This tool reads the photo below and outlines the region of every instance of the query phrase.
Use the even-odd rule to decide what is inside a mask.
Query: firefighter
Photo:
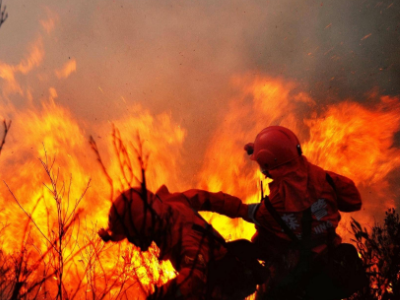
[[[240,258],[240,247],[241,243],[235,244],[226,243],[222,236],[195,211],[191,205],[196,203],[198,192],[194,190],[182,193],[170,193],[164,185],[154,194],[149,191],[143,192],[144,188],[135,188],[125,191],[114,201],[110,210],[108,228],[99,230],[100,237],[106,242],[110,241],[117,242],[126,238],[143,251],[147,250],[153,241],[160,249],[160,260],[169,260],[178,272],[178,276],[159,289],[147,299],[188,299],[192,300],[215,299],[242,299],[255,292],[257,283],[263,282],[266,276],[260,279],[255,279],[263,269],[256,259]],[[227,203],[231,203],[231,196],[221,193],[216,194]]]
[[[335,231],[341,218],[339,211],[350,212],[361,210],[361,197],[353,181],[348,178],[321,168],[309,162],[303,154],[299,141],[295,134],[287,128],[279,126],[271,126],[262,130],[257,136],[254,142],[246,145],[245,149],[253,161],[257,162],[262,173],[273,180],[269,185],[270,195],[257,204],[244,204],[238,198],[232,197],[225,200],[210,193],[193,190],[190,193],[196,194],[195,209],[213,211],[233,218],[240,217],[255,224],[257,230],[251,241],[262,250],[263,258],[271,269],[270,280],[258,291],[258,299],[340,299],[350,295],[366,283],[358,256],[354,247],[348,244],[341,244],[341,238]],[[333,262],[340,261],[337,265]],[[356,277],[361,279],[355,281]]]

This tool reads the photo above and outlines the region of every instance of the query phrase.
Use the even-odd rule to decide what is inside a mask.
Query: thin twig
[[[10,120],[7,125],[7,123],[6,120],[3,120],[4,132],[4,134],[2,140],[0,144],[0,155],[2,150],[2,149],[5,143],[6,137],[8,133],[11,126],[12,121]],[[3,22],[2,20],[3,14],[4,12],[1,13],[0,22],[0,27]],[[1,9],[1,3],[2,1],[0,0],[0,11]],[[5,8],[4,9],[5,11]]]
[[[51,242],[42,231],[33,219],[31,215],[25,211],[25,210],[15,196],[5,181],[3,179],[3,183],[4,183],[11,194],[13,198],[21,209],[28,217],[38,230],[47,241],[51,244]],[[55,250],[57,249],[53,246]]]
[[[0,0],[0,28],[1,26],[1,25],[5,22],[8,17],[8,13],[6,11],[6,6],[3,7],[3,9],[1,9],[2,5],[2,0]]]
[[[90,136],[89,139],[89,143],[92,149],[95,153],[97,158],[98,163],[99,163],[101,168],[103,172],[106,177],[111,189],[110,198],[111,202],[113,199],[113,192],[114,188],[113,186],[113,182],[105,167],[105,166],[102,160],[96,143],[92,136]]]

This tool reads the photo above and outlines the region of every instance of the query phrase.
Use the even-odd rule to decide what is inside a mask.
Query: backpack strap
[[[204,227],[198,224],[194,224],[192,225],[192,229],[201,233],[205,236],[212,239],[211,240],[217,241],[220,245],[226,246],[226,241],[214,231],[213,226],[207,223],[206,224]]]
[[[336,235],[335,230],[331,228],[332,229],[328,229],[328,231],[327,244],[329,249],[333,249],[335,248],[334,241]],[[326,180],[333,189],[337,197],[337,191],[336,186],[331,176],[327,173],[326,174]]]
[[[282,219],[278,212],[275,209],[272,205],[270,201],[268,196],[265,196],[263,200],[264,200],[264,204],[266,208],[277,223],[281,226],[284,231],[295,244],[300,244],[300,240],[299,239]]]
[[[336,193],[336,186],[331,176],[327,173],[326,174],[326,180],[331,186]]]
[[[312,224],[312,216],[311,207],[310,207],[303,212],[301,223],[302,225],[302,240],[303,244],[309,244],[311,245]]]

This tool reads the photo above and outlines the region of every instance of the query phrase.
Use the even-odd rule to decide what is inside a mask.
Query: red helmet
[[[250,156],[251,154],[251,159],[257,161],[262,171],[267,170],[271,170],[298,158],[302,153],[299,140],[291,130],[281,126],[271,126],[262,130],[257,136],[254,143],[245,144],[245,149]]]
[[[157,211],[159,202],[151,191],[147,191],[147,195],[144,195],[141,188],[132,188],[125,191],[118,196],[113,203],[109,213],[108,229],[99,231],[100,237],[105,241],[119,241],[127,238],[129,242],[130,242],[141,248],[142,251],[146,251],[152,241],[157,239],[160,228],[160,217]]]

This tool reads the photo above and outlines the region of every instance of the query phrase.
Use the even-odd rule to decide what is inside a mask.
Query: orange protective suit
[[[270,190],[269,201],[281,218],[300,241],[306,234],[308,243],[306,244],[316,261],[326,253],[329,245],[338,246],[341,242],[341,237],[335,233],[341,217],[339,211],[350,212],[361,209],[361,197],[352,180],[332,172],[326,171],[316,165],[309,163],[305,157],[301,155],[296,159],[277,168],[268,171],[273,180],[269,185]],[[290,274],[298,264],[300,259],[300,253],[299,248],[293,247],[293,242],[270,213],[263,201],[258,204],[244,204],[238,198],[232,197],[227,198],[223,193],[215,194],[193,190],[185,193],[192,196],[192,204],[198,210],[204,210],[216,212],[232,218],[241,217],[246,220],[255,223],[257,231],[252,240],[262,251],[264,260],[269,264],[272,274],[268,284],[269,288],[277,285]],[[305,219],[307,212],[310,217]]]
[[[104,241],[119,241],[125,238],[145,251],[153,240],[160,249],[160,260],[170,260],[175,269],[179,272],[176,278],[157,290],[155,294],[149,296],[149,299],[185,299],[192,300],[215,299],[241,299],[255,291],[256,284],[250,285],[250,290],[243,289],[234,291],[237,286],[231,286],[228,297],[218,284],[222,282],[220,278],[208,279],[214,275],[209,273],[211,269],[228,277],[232,275],[234,266],[225,260],[227,256],[227,247],[223,237],[199,215],[192,205],[198,206],[197,199],[202,198],[203,192],[193,190],[182,193],[170,193],[164,185],[154,194],[147,192],[147,198],[143,197],[141,189],[130,189],[121,194],[114,202],[109,214],[109,228],[100,230],[99,234]],[[210,199],[219,199],[226,203],[233,203],[239,199],[222,193],[215,194],[211,193],[206,193]]]
[[[346,177],[325,170],[308,162],[304,156],[300,156],[298,159],[270,171],[271,176],[275,179],[269,184],[270,192],[269,199],[275,209],[293,232],[301,239],[303,230],[302,218],[305,211],[310,207],[312,214],[311,239],[323,241],[325,236],[328,241],[328,235],[337,228],[340,218],[340,211],[349,212],[359,210],[361,206],[361,197],[352,180]],[[247,221],[255,223],[257,232],[252,239],[268,251],[279,252],[281,247],[286,247],[291,241],[280,225],[276,222],[262,202],[256,206],[243,203],[240,199],[232,196],[228,197],[222,193],[212,193],[195,190],[190,190],[184,194],[191,196],[191,203],[195,209],[217,212],[232,218],[241,217]],[[322,243],[314,248],[316,252],[321,252],[327,243]],[[333,242],[337,244],[341,242],[341,238],[336,233],[333,237]],[[332,178],[333,186],[327,181],[327,173]]]

